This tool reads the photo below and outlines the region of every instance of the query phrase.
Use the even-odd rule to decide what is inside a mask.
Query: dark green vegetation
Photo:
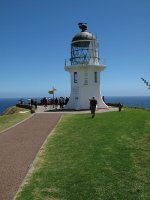
[[[138,109],[126,109],[122,112],[113,112],[97,114],[93,120],[89,114],[77,115],[70,115],[64,116],[62,120],[56,128],[54,133],[49,138],[43,152],[40,156],[34,171],[28,181],[23,188],[17,199],[24,200],[107,200],[148,200],[150,196],[150,112]]]
[[[10,108],[6,111],[5,111],[4,115],[0,115],[0,132],[20,122],[31,115],[30,112],[28,112],[25,111],[29,111],[28,110],[20,108],[15,107],[11,107],[13,108]],[[18,113],[21,111],[25,112],[23,111],[27,112],[26,113]]]

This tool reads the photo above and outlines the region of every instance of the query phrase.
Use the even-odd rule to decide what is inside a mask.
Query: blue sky
[[[64,71],[64,60],[70,58],[70,47],[71,41],[75,34],[79,32],[78,22],[86,22],[88,26],[88,31],[96,35],[100,46],[100,57],[106,64],[106,70],[101,73],[101,94],[105,96],[138,96],[149,95],[150,91],[141,80],[140,76],[150,82],[150,1],[148,0],[67,0],[0,0],[0,97],[39,97],[48,96],[48,90],[54,86],[57,90],[56,96],[69,96],[70,92],[70,78],[69,73]]]

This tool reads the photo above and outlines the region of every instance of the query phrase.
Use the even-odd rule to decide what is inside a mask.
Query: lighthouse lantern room
[[[93,97],[94,95],[97,100],[98,104],[97,106],[99,109],[104,108],[108,108],[106,104],[104,103],[100,93],[100,72],[104,70],[105,66],[99,63],[99,45],[97,41],[95,36],[91,33],[87,31],[87,24],[85,23],[78,23],[79,27],[81,30],[81,32],[76,34],[73,38],[71,44],[71,52],[70,65],[65,65],[65,70],[69,72],[70,73],[71,81],[71,88],[70,99],[67,105],[66,104],[66,109],[75,109],[73,110],[89,109],[89,99]]]

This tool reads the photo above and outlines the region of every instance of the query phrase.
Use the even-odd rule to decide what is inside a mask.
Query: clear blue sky
[[[150,82],[150,0],[57,0],[0,0],[0,97],[39,97],[48,96],[48,90],[54,86],[57,90],[56,95],[60,95],[69,96],[70,92],[70,78],[69,73],[64,71],[64,60],[70,58],[70,47],[71,41],[75,34],[79,32],[78,22],[87,22],[88,26],[88,31],[96,35],[100,46],[100,58],[104,60],[107,66],[106,70],[101,73],[101,93],[105,96],[135,96],[150,95],[150,91],[139,78],[142,77]]]

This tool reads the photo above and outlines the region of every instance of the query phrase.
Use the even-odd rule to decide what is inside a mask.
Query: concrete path
[[[0,200],[12,200],[18,190],[30,167],[37,153],[47,137],[52,130],[55,126],[63,113],[57,113],[53,114],[49,113],[45,114],[40,114],[34,114],[31,118],[8,130],[0,134]]]
[[[45,108],[44,106],[37,106],[36,114],[37,113],[57,113],[72,114],[79,114],[90,113],[90,110],[77,111],[71,110],[66,110],[60,111],[58,106],[58,109],[52,108],[54,107],[49,105]],[[105,112],[118,111],[118,107],[110,107],[107,109],[100,109],[95,112],[97,113],[101,113]]]

